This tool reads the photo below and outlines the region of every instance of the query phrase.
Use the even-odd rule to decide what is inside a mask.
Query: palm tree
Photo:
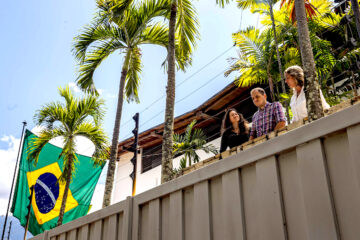
[[[120,130],[120,125],[124,95],[125,95],[128,101],[134,100],[138,103],[138,88],[140,80],[139,75],[142,69],[141,60],[141,51],[140,46],[143,44],[154,44],[168,48],[168,38],[169,32],[167,26],[161,22],[155,22],[154,18],[168,15],[168,11],[169,5],[168,0],[144,1],[137,4],[129,4],[128,6],[118,5],[116,0],[110,1],[103,0],[98,2],[100,9],[100,13],[90,26],[86,26],[82,34],[76,37],[73,51],[80,64],[80,71],[77,83],[82,89],[88,92],[96,92],[93,79],[93,75],[96,69],[107,56],[118,50],[124,55],[118,94],[118,98],[115,121],[114,125],[109,163],[104,194],[103,207],[109,206],[112,192],[118,139]],[[177,61],[180,68],[184,68],[183,62],[179,58]],[[112,2],[115,4],[108,4]]]
[[[211,144],[206,145],[207,141],[206,140],[206,136],[202,129],[194,129],[195,123],[196,125],[196,120],[193,120],[187,127],[185,133],[182,135],[178,134],[174,134],[173,139],[174,142],[173,147],[173,155],[181,154],[185,155],[180,160],[182,168],[186,167],[187,160],[190,167],[192,162],[197,163],[200,159],[195,150],[202,150],[208,153],[212,153],[216,155],[218,152],[215,146]]]
[[[292,23],[295,23],[296,21],[295,7],[294,0],[281,0],[281,2],[280,7],[284,7],[282,6],[286,3],[289,9],[290,7],[291,11],[290,9],[290,14],[289,16]],[[315,16],[317,15],[317,8],[308,0],[304,0],[305,8],[307,14],[311,19]]]
[[[41,131],[39,137],[31,143],[28,159],[37,163],[40,154],[43,147],[52,139],[59,137],[63,138],[64,147],[59,157],[63,159],[63,171],[59,179],[60,182],[66,182],[60,210],[57,226],[62,224],[69,187],[73,175],[76,171],[76,167],[77,157],[75,153],[76,149],[76,137],[81,136],[88,138],[95,146],[95,150],[92,156],[93,163],[98,164],[107,159],[108,159],[108,142],[105,134],[101,127],[101,122],[103,118],[104,114],[103,108],[104,102],[93,95],[87,95],[82,98],[75,98],[67,86],[65,89],[59,87],[59,94],[65,99],[65,104],[57,102],[52,102],[44,106],[35,114],[34,119],[36,124],[44,127]]]
[[[275,21],[274,16],[273,7],[277,0],[237,0],[238,6],[241,9],[251,9],[249,8],[255,9],[260,7],[261,9],[261,5],[265,5],[270,9],[262,9],[262,13],[270,15],[271,19],[273,33],[275,44],[275,46],[277,57],[278,66],[281,78],[281,82],[282,90],[283,93],[286,93],[285,81],[281,60],[279,50],[279,44],[277,36]]]
[[[353,13],[355,20],[356,28],[358,33],[359,39],[360,37],[360,16],[359,5],[358,0],[351,0],[351,4],[353,12]]]
[[[169,0],[170,2],[169,33],[168,44],[168,54],[167,58],[168,62],[168,76],[166,92],[166,101],[165,114],[163,138],[162,151],[162,161],[161,182],[163,183],[169,181],[172,175],[172,157],[173,159],[172,151],[173,141],[172,143],[173,135],[174,115],[175,93],[175,66],[176,44],[178,44],[178,54],[181,59],[187,62],[191,62],[190,55],[196,43],[196,39],[199,35],[197,28],[198,28],[198,23],[195,10],[190,0]]]
[[[279,49],[279,44],[277,35],[274,15],[273,8],[274,4],[279,0],[236,0],[240,9],[251,9],[255,11],[253,12],[257,12],[256,8],[260,8],[261,13],[270,15],[274,37],[278,66],[279,69],[281,80],[282,91],[285,95],[286,91],[284,74],[281,61]],[[307,4],[306,3],[307,8],[306,8],[310,15],[311,16],[315,15],[316,14],[313,7],[308,1],[309,0],[304,0]],[[218,0],[216,1],[222,8],[225,4],[230,2],[230,0]],[[283,5],[285,1],[292,1],[294,0],[282,0],[281,6],[282,5]],[[261,6],[266,5],[269,9],[265,9]],[[289,118],[289,114],[287,110],[288,120]]]
[[[331,2],[326,0],[313,0],[312,3],[313,8],[317,9],[317,13],[308,23],[310,34],[310,39],[313,50],[314,58],[319,82],[325,81],[327,76],[331,73],[335,62],[336,51],[332,45],[332,42],[323,37],[323,33],[330,34],[332,40],[335,35],[336,39],[342,43],[343,36],[342,35],[344,30],[336,25],[342,18],[331,12]],[[281,34],[279,39],[282,43],[283,61],[285,64],[285,68],[292,65],[301,65],[300,50],[297,29],[296,25],[294,25],[291,19],[291,9],[287,8],[287,9],[282,8],[281,10],[273,12],[278,24],[278,30]],[[270,25],[271,22],[270,18],[266,18],[261,22],[265,25]]]
[[[319,84],[317,80],[314,57],[310,40],[307,18],[305,10],[305,5],[303,0],[295,0],[294,6],[295,6],[299,43],[303,68],[304,68],[305,86],[305,90],[306,100],[308,115],[310,121],[315,120],[320,118],[324,115],[322,106],[320,98],[320,94],[319,90],[320,88]]]
[[[313,52],[318,82],[323,84],[323,87],[326,87],[326,83],[329,81],[334,69],[334,65],[339,52],[333,44],[332,41],[339,41],[339,44],[343,42],[343,28],[338,25],[341,17],[331,12],[332,3],[327,0],[312,0],[311,5],[315,8],[317,12],[316,16],[312,16],[311,20],[308,21],[308,25],[310,33],[310,41],[313,48]],[[301,59],[297,27],[291,19],[291,13],[292,9],[288,7],[289,8],[282,8],[278,11],[274,11],[274,15],[277,20],[278,26],[277,28],[280,33],[279,39],[282,44],[281,51],[283,54],[283,61],[285,64],[284,68],[294,65],[301,65]],[[265,17],[261,23],[268,27],[271,23],[270,17]],[[286,96],[284,93],[282,96]]]
[[[272,32],[268,30],[261,32],[253,27],[248,28],[232,35],[236,45],[239,47],[237,58],[230,58],[228,59],[231,65],[224,75],[227,76],[233,72],[238,72],[241,74],[235,77],[234,83],[240,87],[247,87],[259,83],[264,83],[268,82],[272,101],[275,101],[274,84],[274,75],[279,74],[278,71],[274,71],[273,63],[274,49],[272,42]]]
[[[309,2],[306,0],[288,0],[288,2],[295,1],[294,4],[296,18],[298,22],[297,25],[299,40],[299,46],[301,54],[304,70],[306,82],[305,81],[306,90],[308,115],[310,120],[315,120],[323,116],[322,106],[321,105],[319,91],[319,85],[316,79],[316,75],[315,64],[308,28],[306,13],[305,8],[305,2]],[[256,0],[247,1],[243,0],[237,0],[244,3],[248,2],[248,4]]]
[[[241,31],[233,35],[236,45],[239,46],[239,56],[236,58],[230,58],[231,66],[224,74],[227,75],[234,71],[238,71],[241,74],[235,78],[235,83],[240,86],[249,86],[258,83],[262,83],[269,82],[270,92],[272,88],[271,80],[275,79],[279,72],[273,65],[271,59],[276,58],[273,54],[275,50],[271,33],[272,23],[271,17],[268,14],[261,20],[265,30],[261,34],[258,30],[251,28]],[[329,13],[330,5],[329,1],[314,1],[314,4],[320,13],[309,22],[312,33],[310,37],[313,48],[314,46],[315,61],[317,68],[317,73],[321,80],[325,81],[327,76],[329,76],[335,63],[335,60],[332,47],[330,42],[320,38],[322,32],[331,30],[333,33],[334,23],[340,19],[334,19],[334,15]],[[300,51],[298,41],[296,25],[295,27],[289,18],[290,9],[282,9],[274,12],[274,16],[277,20],[278,25],[277,29],[281,34],[279,40],[283,45],[280,49],[283,61],[286,65],[284,66],[301,65]],[[260,5],[257,8],[258,11],[263,11]]]

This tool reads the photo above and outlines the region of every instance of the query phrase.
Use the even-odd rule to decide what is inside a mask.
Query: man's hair
[[[266,94],[264,89],[259,87],[255,87],[257,88],[252,89],[250,93],[251,96],[255,90],[256,91],[260,93],[261,95],[265,95]]]
[[[303,70],[300,66],[296,65],[294,65],[287,68],[284,73],[291,76],[295,79],[297,87],[298,86],[304,86],[304,74]]]

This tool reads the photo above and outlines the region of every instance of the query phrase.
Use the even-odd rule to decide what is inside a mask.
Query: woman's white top
[[[301,120],[309,115],[307,113],[306,103],[306,99],[304,91],[304,87],[302,87],[300,94],[299,93],[298,97],[295,89],[293,89],[294,94],[291,98],[290,105],[293,116],[291,122],[295,122]],[[328,103],[326,101],[321,90],[320,91],[320,96],[323,108],[323,109],[327,109],[330,107]]]

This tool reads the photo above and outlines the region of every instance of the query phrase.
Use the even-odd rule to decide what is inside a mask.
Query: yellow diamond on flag
[[[29,185],[29,187],[34,186],[34,196],[32,200],[32,205],[35,216],[38,223],[42,224],[46,222],[59,216],[61,205],[65,187],[65,182],[61,183],[57,181],[62,172],[57,162],[53,163],[44,167],[31,172],[27,172],[27,178]],[[69,190],[65,209],[65,213],[74,208],[78,206],[78,202],[73,197],[70,188]]]

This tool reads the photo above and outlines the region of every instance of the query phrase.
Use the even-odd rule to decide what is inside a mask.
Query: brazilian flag
[[[26,218],[28,211],[27,207],[29,203],[30,193],[30,187],[34,185],[34,193],[31,202],[31,209],[29,225],[29,230],[34,236],[52,228],[56,227],[64,192],[65,184],[57,181],[63,170],[63,159],[58,157],[63,149],[48,143],[44,146],[40,154],[38,162],[36,166],[27,160],[27,156],[29,145],[32,139],[38,137],[26,129],[24,140],[15,190],[11,210],[14,216],[18,218],[22,226],[26,226]],[[94,166],[90,157],[77,154],[78,161],[75,165],[75,173],[72,178],[66,204],[63,224],[83,216],[87,214],[94,191],[96,185],[104,165]]]

